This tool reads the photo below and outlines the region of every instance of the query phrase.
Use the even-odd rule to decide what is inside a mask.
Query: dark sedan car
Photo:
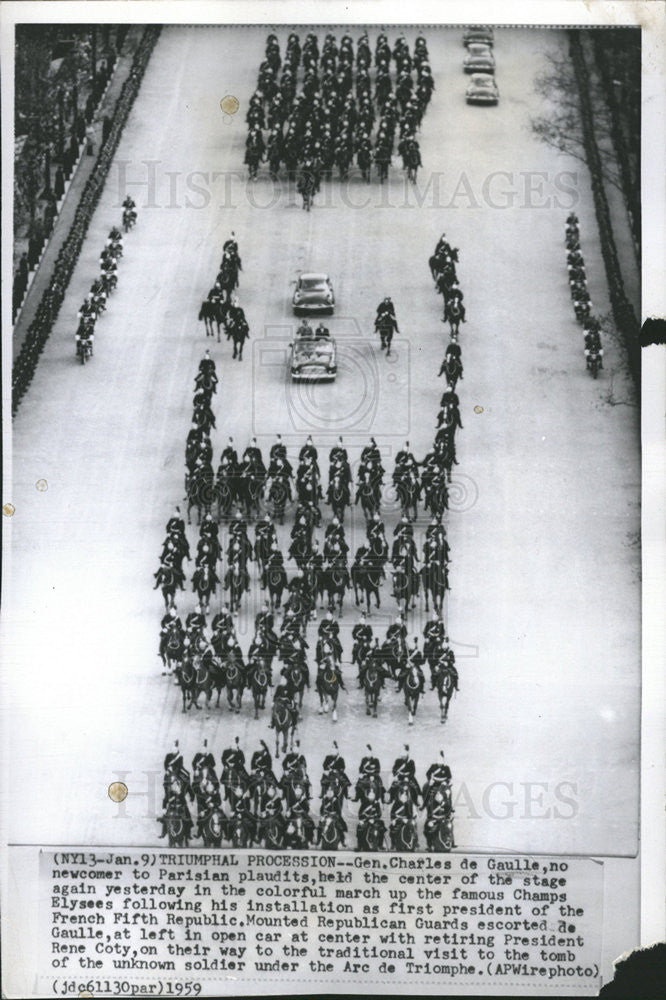
[[[335,304],[335,298],[332,285],[329,276],[324,273],[304,273],[298,278],[292,300],[293,309],[295,314],[321,313],[333,313]]]
[[[499,91],[494,76],[484,73],[475,73],[470,79],[466,92],[466,100],[468,104],[498,105],[499,100]]]
[[[486,73],[494,73],[495,69],[495,61],[492,50],[487,44],[473,43],[467,46],[467,53],[463,62],[463,68],[466,73],[473,73],[477,72]]]
[[[494,39],[493,27],[486,25],[476,25],[470,26],[464,30],[463,37],[463,44],[466,46],[476,42],[484,43],[493,47]]]

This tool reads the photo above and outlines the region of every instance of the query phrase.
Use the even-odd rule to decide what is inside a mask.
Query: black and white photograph
[[[460,864],[480,855],[491,870],[490,889],[469,899],[547,902],[536,960],[550,994],[593,995],[637,936],[610,954],[597,925],[604,960],[556,974],[584,944],[554,915],[556,879],[506,875],[507,892],[492,857],[535,857],[534,872],[561,871],[549,858],[604,859],[626,887],[626,922],[638,923],[643,665],[641,366],[646,261],[664,275],[647,237],[660,223],[643,190],[646,24],[625,13],[610,24],[593,3],[585,20],[543,24],[386,19],[363,3],[352,20],[231,15],[225,5],[150,4],[20,4],[3,26],[3,50],[13,69],[3,76],[3,288],[5,454],[3,498],[3,725],[6,747],[3,841],[19,849],[118,851],[117,866],[153,857],[255,860],[260,871],[272,854],[336,852],[331,864],[375,868]],[[339,984],[351,972],[368,976],[367,992],[444,992],[432,955],[423,965],[397,953],[418,979],[381,980],[379,963],[327,969]],[[84,979],[54,983],[48,994],[114,995],[114,986]],[[276,964],[236,966],[275,993]],[[229,976],[226,991],[262,992],[219,965],[191,966]],[[589,897],[603,914],[601,872],[589,870]],[[499,966],[494,988],[533,975]],[[328,991],[325,977],[316,985],[283,987],[295,993]],[[322,945],[308,972],[324,972]],[[458,991],[484,992],[470,976]],[[189,995],[211,995],[203,977]]]

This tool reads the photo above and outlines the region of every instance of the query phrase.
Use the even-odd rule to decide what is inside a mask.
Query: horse
[[[349,142],[345,143],[340,143],[335,150],[335,163],[339,171],[340,180],[347,180],[349,171],[352,160],[352,152]]]
[[[269,787],[276,787],[276,783],[273,773],[260,772],[251,774],[249,789],[249,805],[251,813],[256,817],[263,814],[267,797]]]
[[[372,159],[371,149],[367,145],[363,145],[359,150],[357,154],[357,164],[361,171],[361,176],[366,183],[370,182]]]
[[[435,670],[433,674],[433,681],[437,692],[440,708],[440,719],[441,723],[445,722],[448,716],[449,705],[454,692],[457,688],[455,672],[455,668],[447,667],[442,667]]]
[[[442,367],[449,386],[454,392],[458,381],[463,375],[463,367],[461,359],[455,355],[446,353]]]
[[[451,336],[458,336],[460,324],[462,320],[463,308],[459,298],[455,297],[446,303],[444,310],[444,320],[449,322]]]
[[[184,807],[186,804],[186,797],[188,794],[191,800],[193,795],[188,779],[184,776],[171,771],[167,771],[164,777],[164,788],[165,792],[163,806],[165,806],[170,799],[175,799]]]
[[[380,146],[375,151],[374,157],[381,184],[388,178],[388,171],[391,160],[391,153],[389,147]]]
[[[263,481],[264,477],[260,474],[250,471],[249,467],[244,465],[238,478],[236,492],[239,503],[244,506],[246,515],[248,519],[252,519],[253,514],[259,515],[264,482]]]
[[[240,608],[241,600],[244,593],[249,590],[250,581],[248,572],[244,565],[241,565],[240,560],[236,559],[229,566],[224,578],[224,589],[229,591],[229,605],[232,613],[236,610]]]
[[[200,658],[200,662],[196,664],[197,668],[196,684],[193,702],[195,708],[199,709],[198,700],[200,693],[206,693],[206,708],[210,703],[213,691],[217,691],[217,697],[216,708],[220,703],[221,693],[225,683],[225,674],[220,660],[214,655],[211,649],[207,649]]]
[[[225,790],[225,799],[230,805],[232,814],[237,814],[240,803],[244,798],[246,790],[248,786],[248,776],[243,770],[233,766],[222,782]]]
[[[283,524],[285,507],[289,496],[289,490],[288,483],[284,477],[279,476],[275,476],[268,481],[267,488],[267,500],[272,504],[273,510],[273,516],[277,518],[279,524]]]
[[[376,319],[375,327],[380,336],[382,350],[386,349],[387,353],[387,357],[390,356],[391,350],[390,351],[394,330],[395,332],[395,318],[388,313],[384,313]]]
[[[377,706],[380,692],[384,684],[384,674],[377,664],[371,659],[364,673],[362,684],[365,696],[366,710],[366,715],[372,715],[373,718],[377,718]]]
[[[444,260],[441,253],[435,253],[429,258],[428,263],[430,271],[433,281],[437,282],[438,277],[441,275],[444,264]]]
[[[287,746],[289,742],[289,750],[293,752],[294,736],[299,712],[293,702],[281,698],[273,703],[271,715],[271,727],[275,729],[276,741],[276,748],[275,755],[278,759],[280,755],[279,746],[279,738],[282,734],[283,753],[287,753]]]
[[[386,831],[386,826],[382,819],[374,819],[360,821],[357,828],[357,851],[374,852],[382,850],[384,846]]]
[[[415,820],[406,818],[395,818],[391,824],[390,831],[390,839],[392,849],[397,852],[412,852],[418,848],[418,841]]]
[[[212,504],[216,497],[215,482],[212,468],[208,465],[195,470],[186,480],[187,504],[187,514],[188,524],[191,524],[191,511],[194,506],[199,514],[199,524],[202,517],[202,513],[209,514]]]
[[[215,371],[200,370],[195,379],[195,389],[203,391],[210,401],[217,390],[218,379]]]
[[[204,659],[199,653],[190,651],[189,663],[193,672],[193,678],[190,685],[190,702],[189,707],[196,707],[199,711],[202,707],[198,704],[198,700],[202,692],[206,694],[206,699],[208,703],[212,695],[213,685],[212,672],[209,667],[209,662],[208,657],[205,662]],[[192,649],[197,640],[194,639]]]
[[[405,159],[406,161],[407,177],[412,183],[416,183],[416,179],[418,168],[421,164],[421,159],[419,149],[416,143],[412,141],[409,145],[407,150]]]
[[[224,683],[226,689],[229,708],[239,715],[241,708],[243,692],[245,688],[245,678],[242,669],[236,661],[228,660],[223,663]]]
[[[303,850],[307,849],[314,838],[315,832],[314,823],[309,815],[292,815],[287,817],[285,831],[285,845],[292,849]]]
[[[331,662],[328,666],[324,665],[319,670],[316,683],[316,687],[320,700],[319,714],[328,713],[329,706],[331,709],[331,717],[333,722],[337,722],[337,700],[340,689],[340,681],[337,672]]]
[[[220,582],[215,571],[214,567],[207,563],[204,563],[195,569],[192,582],[192,589],[196,594],[203,613],[207,614],[209,609],[211,594],[215,594],[217,585]]]
[[[233,350],[232,359],[237,359],[242,362],[243,347],[246,339],[250,338],[249,330],[249,326],[243,314],[242,315],[234,318],[233,322],[229,323],[227,329],[233,343]]]
[[[202,814],[204,811],[204,804],[207,798],[214,795],[219,792],[219,783],[212,767],[207,766],[203,767],[199,766],[194,769],[192,782],[191,786],[196,796],[198,813]]]
[[[401,507],[402,514],[406,516],[408,520],[416,520],[417,516],[417,505],[421,490],[417,476],[412,472],[406,472],[399,476],[396,482],[396,488]]]
[[[420,671],[414,666],[410,666],[404,678],[403,686],[405,705],[409,714],[408,724],[413,725],[415,716],[418,706],[421,691],[422,675]]]
[[[260,585],[263,590],[266,586],[265,572],[267,563],[271,554],[272,550],[273,535],[262,531],[261,533],[257,532],[254,548],[254,557],[257,563],[260,573]]]
[[[277,141],[268,144],[267,156],[269,165],[269,172],[272,180],[277,180],[283,153],[281,143]]]
[[[344,822],[341,816],[336,813],[327,813],[321,817],[317,831],[317,838],[316,843],[320,850],[325,850],[332,851],[337,850],[341,845],[345,847],[345,842],[344,838],[345,830]]]
[[[157,580],[154,589],[160,586],[165,605],[166,610],[175,608],[175,592],[179,585],[182,590],[182,583],[179,576],[173,567],[168,565],[161,565],[156,574]]]
[[[358,485],[356,502],[360,502],[366,520],[371,518],[373,514],[379,510],[379,500],[378,493],[373,482],[369,481],[364,481]]]
[[[440,272],[435,279],[436,288],[438,293],[442,295],[443,301],[443,306],[445,311],[449,300],[449,293],[453,285],[457,279],[456,270],[454,265],[448,258],[443,264]]]
[[[349,488],[338,473],[333,479],[329,485],[327,496],[328,503],[332,508],[334,516],[338,518],[341,524],[344,522],[344,516],[346,507],[350,504],[350,499]]]
[[[428,635],[425,639],[423,646],[423,655],[425,660],[429,665],[432,673],[438,661],[444,653],[445,647],[443,639],[438,636]]]
[[[222,840],[227,838],[227,829],[228,821],[221,807],[214,807],[206,812],[204,816],[199,818],[198,823],[198,834],[203,840],[203,845],[207,847],[221,848],[222,844]]]
[[[425,490],[424,505],[426,509],[430,510],[432,515],[439,518],[448,509],[449,497],[446,470],[442,468],[431,474],[424,473],[423,479],[423,483]]]
[[[306,585],[307,591],[313,597],[311,613],[309,617],[316,619],[316,604],[318,599],[323,599],[323,591],[320,579],[322,570],[320,566],[310,562],[305,568],[303,576]]]
[[[342,611],[344,595],[350,584],[349,571],[343,566],[331,566],[322,570],[321,577],[321,585],[328,595],[328,607],[331,612],[335,612],[336,600],[338,605],[338,615],[342,615]]]
[[[234,848],[245,848],[251,845],[253,838],[254,824],[251,816],[241,812],[237,812],[227,822],[227,837]]]
[[[429,612],[429,593],[432,597],[433,608],[437,613],[441,613],[444,598],[449,586],[447,564],[438,558],[431,558],[421,569],[422,580],[426,612]]]
[[[261,818],[256,821],[256,842],[259,844],[263,842],[264,847],[269,850],[282,850],[284,842],[285,822],[283,816],[279,814],[277,815]]]
[[[246,150],[245,161],[248,168],[248,180],[256,180],[259,165],[261,161],[262,157],[260,149],[253,144]]]
[[[368,538],[369,556],[372,565],[377,567],[380,572],[382,580],[385,576],[384,567],[388,561],[389,553],[388,545],[383,535],[377,533],[372,536],[372,538]]]
[[[188,847],[192,825],[192,821],[182,801],[175,796],[171,796],[167,803],[165,814],[159,820],[162,826],[160,837],[168,836],[169,847]]]
[[[298,163],[299,155],[297,150],[292,143],[289,142],[285,144],[283,151],[283,159],[287,172],[289,182],[292,183],[296,178],[296,171],[298,167]]]
[[[248,661],[255,660],[263,660],[266,669],[270,672],[273,660],[277,649],[278,641],[274,633],[269,634],[264,628],[260,628],[255,634],[249,648],[248,655]]]
[[[312,551],[310,533],[302,529],[301,531],[293,535],[291,544],[289,550],[289,558],[294,559],[300,572],[304,571],[307,562]]]
[[[314,617],[316,617],[316,607],[318,602],[321,610],[324,610],[325,606],[326,585],[325,576],[325,568],[323,563],[312,577],[312,591],[314,598],[314,609],[315,613]]]
[[[305,628],[313,613],[315,608],[317,595],[305,589],[294,587],[295,581],[303,578],[295,578],[289,583],[290,595],[285,604],[284,611],[285,619],[289,613],[299,621],[301,628]],[[321,573],[317,576],[321,579]]]
[[[368,551],[364,546],[358,549],[351,570],[351,579],[354,591],[356,605],[360,605],[359,590],[364,594],[368,612],[370,615],[370,597],[374,595],[377,609],[380,609],[380,587],[382,576],[382,569],[371,560]]]
[[[184,714],[194,701],[196,686],[197,670],[189,657],[176,664],[175,670],[175,674],[182,693],[183,705],[182,711]]]
[[[312,171],[303,170],[300,174],[297,181],[297,191],[302,196],[303,202],[303,209],[309,212],[312,206],[314,196],[316,189],[316,179]]]
[[[223,316],[219,304],[212,299],[206,299],[202,301],[198,317],[198,321],[203,321],[205,325],[206,337],[215,337],[215,332],[213,326],[214,323],[217,328],[217,341],[220,342],[220,328],[223,322]]]
[[[211,645],[217,657],[222,659],[227,655],[228,645],[228,641],[233,632],[232,628],[225,628],[218,625],[211,637]]]
[[[268,566],[264,572],[264,580],[269,592],[271,610],[280,609],[282,597],[283,592],[287,585],[287,573],[282,565]]]
[[[440,818],[428,819],[424,826],[424,835],[430,852],[447,853],[451,850],[454,844],[452,818],[450,814]]]
[[[342,775],[336,771],[331,771],[326,777],[322,777],[322,793],[327,793],[334,803],[336,813],[341,814],[344,802],[347,797],[347,793],[348,786]]]
[[[217,501],[218,519],[230,519],[235,497],[235,485],[233,475],[218,469],[215,487],[215,496]]]
[[[435,453],[437,457],[441,457],[440,462],[447,470],[449,474],[453,464],[457,464],[455,454],[455,439],[456,425],[452,414],[449,412],[445,414],[442,425],[437,429],[435,437]]]
[[[404,610],[405,614],[416,606],[416,598],[419,592],[419,574],[414,570],[408,571],[404,565],[398,565],[393,572],[393,585],[394,595],[399,606],[404,601]]]
[[[229,301],[232,293],[239,283],[240,260],[237,251],[225,250],[220,266],[220,270],[217,277],[217,282],[227,301]]]
[[[452,478],[452,469],[455,459],[454,430],[452,426],[447,428],[442,428],[437,432],[434,444],[434,454],[437,461],[449,484]],[[445,504],[445,509],[448,509],[448,489]]]
[[[302,708],[303,698],[307,677],[307,670],[304,664],[297,660],[288,664],[284,670],[284,674],[288,689],[293,702],[298,704],[298,709]]]
[[[259,709],[264,709],[265,705],[265,700],[268,687],[268,674],[265,661],[262,657],[251,672],[251,679],[250,686],[254,702],[255,712],[254,718],[258,720],[258,713]]]
[[[298,764],[293,770],[283,773],[280,783],[281,788],[286,807],[290,812],[298,802],[302,802],[304,797],[309,802],[311,795],[311,786],[305,767]]]
[[[184,646],[184,634],[179,620],[170,626],[164,634],[160,636],[159,651],[159,655],[163,663],[167,670],[171,671],[175,665],[182,661]]]
[[[356,783],[354,801],[360,801],[362,808],[368,804],[375,801],[379,803],[386,801],[386,796],[382,780],[379,774],[374,773],[370,774],[365,774],[359,777]]]
[[[299,468],[297,474],[297,486],[296,491],[299,504],[308,509],[315,506],[320,498],[319,478],[316,470]]]
[[[381,663],[387,667],[391,678],[395,679],[401,671],[406,660],[407,651],[403,640],[396,636],[392,639],[385,640],[381,647]]]

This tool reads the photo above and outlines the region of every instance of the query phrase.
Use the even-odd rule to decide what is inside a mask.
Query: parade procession
[[[342,435],[321,460],[329,475],[323,481],[318,448],[309,434],[292,460],[279,432],[265,457],[254,436],[240,453],[230,435],[216,463],[211,436],[225,382],[207,348],[194,378],[192,420],[185,445],[184,512],[177,504],[169,519],[153,588],[161,591],[166,608],[159,629],[159,655],[165,676],[174,678],[182,696],[182,710],[218,711],[223,694],[222,712],[242,713],[243,694],[254,719],[269,718],[275,737],[275,758],[283,754],[284,775],[278,783],[267,744],[253,754],[251,775],[245,771],[243,750],[229,746],[222,752],[224,797],[231,813],[224,813],[214,753],[199,751],[192,760],[194,781],[176,749],[165,756],[162,832],[172,846],[187,846],[194,829],[187,798],[196,799],[198,836],[220,846],[223,836],[235,846],[308,847],[316,842],[306,757],[294,753],[301,716],[315,710],[338,722],[338,697],[351,697],[343,679],[362,692],[366,715],[376,719],[391,690],[403,696],[408,726],[414,725],[429,670],[429,690],[436,693],[442,725],[460,681],[443,614],[449,583],[450,550],[445,521],[456,454],[456,430],[462,427],[457,383],[464,376],[459,335],[465,312],[456,270],[459,252],[442,234],[428,263],[437,291],[444,298],[443,317],[450,335],[438,373],[445,380],[431,449],[418,462],[406,440],[387,471],[374,436],[362,446],[353,473]],[[407,784],[394,779],[389,794],[392,824],[386,829],[380,812],[385,793],[377,757],[361,761],[361,778],[377,777],[361,800],[357,830],[358,850],[415,850],[418,845],[415,808],[428,806],[431,774],[446,774],[445,789],[423,833],[430,850],[451,850],[453,813],[448,765],[432,763],[423,792],[415,778],[413,759],[396,760],[393,774],[410,775]],[[322,775],[317,845],[330,850],[342,845],[347,826],[341,812],[350,782],[338,753]],[[238,304],[232,298],[243,266],[234,234],[224,242],[218,277],[207,298],[227,337],[237,358]],[[397,319],[390,295],[378,304],[373,327],[380,351],[389,354]],[[259,607],[254,616],[254,633],[246,654],[239,641],[237,623],[243,606]],[[399,608],[393,621],[379,633],[371,623],[382,607],[381,593]],[[390,507],[401,511],[389,544],[382,514],[390,491]],[[408,634],[408,622],[414,627],[417,602],[427,616],[422,634]],[[420,511],[428,520],[419,549],[414,534]],[[305,323],[296,336],[321,337]],[[346,599],[349,606],[342,642],[340,624]],[[331,768],[340,794],[330,793]],[[285,783],[300,792],[281,797]],[[184,562],[193,564],[191,580],[185,575]],[[348,614],[361,611],[350,629]],[[351,552],[354,537],[364,542]],[[184,600],[192,609],[179,615]]]
[[[609,257],[598,224],[600,195],[593,162],[548,132],[544,78],[571,103],[572,77],[552,82],[579,55],[566,30],[453,25],[140,24],[56,38],[73,65],[109,62],[103,85],[66,84],[59,48],[44,79],[58,94],[38,133],[56,132],[37,164],[38,183],[22,185],[15,255],[12,490],[3,527],[12,534],[12,586],[5,594],[12,656],[12,752],[25,764],[15,788],[16,842],[357,852],[632,851],[635,828],[619,821],[611,836],[602,818],[610,806],[631,815],[638,793],[633,767],[639,703],[640,457],[634,359],[616,315],[629,316],[636,293],[628,230]],[[86,110],[89,132],[50,206],[52,234],[38,252],[28,252],[45,183],[73,153],[56,141]],[[46,726],[68,753],[33,763]],[[106,788],[124,782],[128,799],[110,805]],[[626,282],[608,284],[608,265],[621,261]]]

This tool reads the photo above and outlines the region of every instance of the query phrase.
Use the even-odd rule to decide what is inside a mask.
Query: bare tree
[[[573,68],[569,56],[546,53],[547,68],[534,79],[535,88],[550,104],[547,114],[530,118],[531,131],[542,141],[553,148],[586,163],[577,87]],[[592,80],[591,98],[595,111],[595,130],[601,143],[600,150],[604,180],[623,192],[621,180],[615,159],[607,150],[612,148],[610,143],[611,123],[608,108],[598,83]]]

